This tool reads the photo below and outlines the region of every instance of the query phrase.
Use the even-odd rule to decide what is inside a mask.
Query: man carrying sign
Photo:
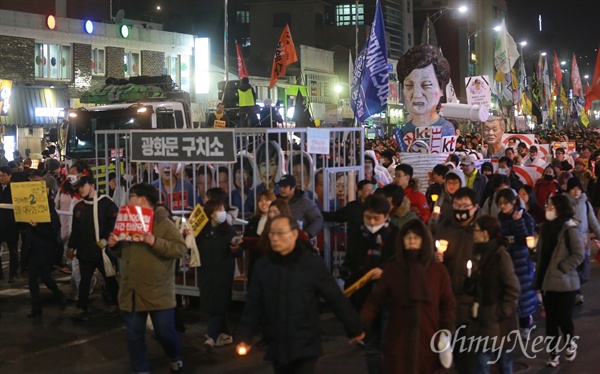
[[[181,372],[183,366],[179,339],[174,325],[175,317],[175,271],[177,260],[187,253],[184,238],[169,217],[170,213],[164,206],[160,205],[158,192],[151,184],[142,183],[131,186],[128,205],[154,209],[154,219],[152,231],[144,234],[142,242],[120,242],[118,236],[111,232],[108,241],[108,246],[112,254],[121,258],[121,283],[118,297],[125,324],[132,372],[150,372],[145,346],[146,321],[148,314],[152,320],[155,333],[171,363],[171,373]]]

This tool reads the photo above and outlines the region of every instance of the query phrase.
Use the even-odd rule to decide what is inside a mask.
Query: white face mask
[[[366,225],[365,223],[365,226],[370,232],[374,234],[378,232],[385,224],[386,223],[382,223],[382,224],[374,226]]]
[[[218,224],[221,224],[225,222],[227,217],[227,213],[224,211],[220,211],[216,213],[215,220]]]
[[[555,219],[556,217],[556,212],[554,211],[546,211],[545,214],[546,219],[549,221],[551,221]]]
[[[498,174],[502,175],[506,175],[508,174],[506,169],[504,168],[499,168],[497,171]]]

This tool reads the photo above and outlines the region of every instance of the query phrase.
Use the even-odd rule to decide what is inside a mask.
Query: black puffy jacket
[[[251,284],[248,292],[246,304],[238,330],[240,341],[250,344],[253,334],[262,318],[266,316],[265,336],[268,343],[267,358],[280,364],[284,364],[301,359],[322,356],[319,323],[319,298],[323,297],[328,305],[342,322],[349,337],[357,337],[362,331],[358,316],[328,271],[323,260],[303,244],[297,244],[295,249],[285,257],[272,252],[263,257],[256,263]]]

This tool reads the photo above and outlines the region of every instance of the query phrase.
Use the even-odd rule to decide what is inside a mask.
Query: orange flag
[[[279,77],[285,76],[286,66],[298,61],[298,59],[289,27],[287,23],[279,39],[279,43],[275,52],[270,81],[270,89],[274,86]]]

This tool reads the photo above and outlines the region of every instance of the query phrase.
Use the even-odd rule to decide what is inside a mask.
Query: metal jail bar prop
[[[117,189],[124,187],[127,196],[131,185],[144,181],[155,184],[160,192],[160,202],[170,208],[175,216],[187,217],[196,204],[203,204],[206,199],[206,190],[215,187],[221,187],[228,193],[229,205],[238,210],[235,226],[240,234],[245,224],[256,212],[257,195],[266,188],[278,192],[277,181],[285,174],[293,174],[296,178],[298,186],[325,211],[337,210],[355,197],[355,182],[364,178],[364,132],[362,128],[330,128],[318,133],[317,137],[307,128],[283,129],[240,128],[229,130],[197,129],[180,131],[166,130],[139,131],[133,130],[96,131],[96,159],[91,161],[95,168],[96,181],[100,191],[107,191],[109,171],[115,170]],[[346,231],[345,225],[326,223],[325,229],[319,234],[317,242],[328,267],[335,274],[344,254]],[[219,155],[220,159],[206,158],[206,153],[195,158],[189,138],[212,137],[218,132],[233,134],[232,150],[223,147],[223,152],[229,155]],[[178,269],[176,289],[178,294],[195,296],[199,294],[197,272],[184,266]],[[247,286],[247,257],[245,252],[243,258],[237,265],[236,280],[234,284],[234,299],[244,299]],[[168,190],[163,182],[167,178],[176,178],[177,184]],[[230,138],[219,137],[219,144],[231,142]],[[206,141],[195,141],[195,145],[206,144]],[[154,145],[149,147],[150,138],[154,139]],[[163,145],[168,145],[167,149],[159,149]]]

